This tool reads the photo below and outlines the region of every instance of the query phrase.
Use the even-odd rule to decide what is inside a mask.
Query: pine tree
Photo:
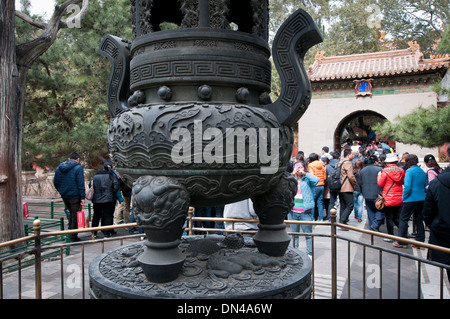
[[[129,0],[107,0],[91,2],[89,11],[79,28],[61,31],[59,39],[55,43],[31,68],[27,85],[27,98],[24,116],[23,155],[25,159],[23,167],[28,168],[32,162],[42,167],[53,169],[73,151],[77,151],[81,156],[86,168],[95,168],[108,154],[106,139],[106,130],[111,119],[106,103],[106,93],[110,70],[109,61],[97,53],[100,42],[105,35],[112,34],[125,38],[131,39],[130,4]]]
[[[438,47],[438,53],[445,54],[450,54],[450,24],[443,33],[440,41]]]
[[[415,144],[424,147],[437,147],[449,142],[450,142],[450,108],[436,108],[434,105],[427,108],[421,107],[404,116],[396,118],[394,122],[386,121],[375,126],[374,129],[377,133],[384,137],[406,144]]]

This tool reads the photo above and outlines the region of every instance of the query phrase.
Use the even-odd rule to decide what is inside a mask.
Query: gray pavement
[[[397,251],[417,257],[426,258],[427,250],[412,249],[411,244],[408,249],[392,247],[392,242],[386,242],[380,237],[374,237],[374,246],[382,247],[388,251],[380,254],[379,250],[372,248],[367,248],[341,239],[337,240],[337,297],[344,299],[379,299],[381,294],[382,299],[418,299],[440,299],[440,273],[439,268],[423,263],[419,264],[421,268],[420,285],[417,276],[418,262],[404,257],[400,258],[401,275],[398,279],[398,255],[390,253],[389,251]],[[314,244],[314,280],[315,286],[314,293],[314,299],[329,299],[331,295],[331,262],[330,239],[325,237],[316,237]],[[370,244],[371,240],[370,235],[354,231],[345,231],[338,228],[337,235],[353,240],[360,241]],[[363,222],[358,222],[351,214],[348,225],[361,229],[367,229],[367,213],[364,209]],[[444,270],[444,285],[443,293],[444,299],[450,299],[450,286]],[[329,226],[314,226],[313,233],[320,233],[329,234]],[[379,231],[388,233],[383,225]],[[304,243],[300,242],[300,249],[305,248]],[[426,231],[426,243],[430,232]],[[394,235],[397,235],[397,228],[395,227]],[[408,230],[412,230],[411,224]]]
[[[394,299],[398,297],[398,286],[400,286],[400,299],[417,299],[418,295],[424,299],[436,299],[440,297],[439,280],[440,276],[439,269],[435,267],[421,263],[420,289],[417,288],[419,281],[417,274],[418,263],[407,258],[401,258],[401,271],[400,284],[398,283],[397,268],[398,256],[388,253],[382,253],[382,270],[379,266],[380,256],[379,251],[369,248],[364,249],[361,245],[351,244],[344,240],[337,240],[338,259],[337,278],[338,298],[347,299],[376,299],[380,298],[380,290],[383,299]],[[82,299],[83,284],[85,289],[85,298],[89,298],[89,263],[97,256],[121,244],[121,241],[107,241],[103,243],[94,243],[90,241],[90,232],[80,235],[82,241],[75,246],[71,247],[69,256],[64,256],[62,266],[59,257],[55,257],[42,263],[42,298],[47,299]],[[314,273],[314,299],[331,299],[331,259],[330,238],[318,236],[314,238],[314,257],[313,261]],[[4,274],[3,279],[3,298],[8,299],[35,299],[35,274],[34,267],[29,267],[22,270],[19,277],[19,272]],[[357,232],[338,229],[338,235],[355,240],[370,242],[370,236]],[[366,227],[366,211],[364,211],[363,222],[359,222],[351,216],[348,225],[362,229]],[[426,258],[426,250],[420,250],[409,248],[400,251],[416,256]],[[392,250],[399,250],[390,243],[384,241],[380,238],[375,238],[374,244]],[[329,234],[330,226],[318,225],[313,228],[313,234]],[[443,290],[445,300],[450,298],[450,288],[448,282],[444,276],[445,286]],[[123,241],[124,245],[140,240],[140,236]],[[118,233],[115,237],[128,234],[128,229],[118,229]],[[299,249],[305,251],[304,237],[300,237]],[[382,276],[382,283],[378,282],[380,271]],[[18,284],[20,280],[22,287],[20,291]],[[366,258],[365,264],[363,260],[364,254]]]
[[[79,234],[81,241],[70,247],[70,255],[64,255],[62,266],[61,265],[61,258],[58,256],[42,262],[42,299],[83,299],[82,291],[84,286],[85,294],[84,298],[89,298],[89,265],[91,261],[99,255],[122,244],[126,245],[141,239],[139,237],[120,241],[108,241],[95,243],[90,241],[91,237],[90,233]],[[18,284],[19,280],[19,274],[17,271],[12,273],[4,274],[3,283],[3,295],[5,299],[35,299],[35,271],[34,266],[31,266],[21,270],[20,279],[22,286],[20,293]],[[126,229],[118,229],[115,238],[129,233]]]

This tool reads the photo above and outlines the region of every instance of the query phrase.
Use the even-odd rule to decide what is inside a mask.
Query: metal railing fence
[[[366,230],[336,222],[336,211],[332,209],[331,220],[327,222],[285,221],[286,225],[295,224],[309,224],[328,227],[329,233],[310,233],[288,232],[293,239],[297,236],[312,236],[312,264],[313,298],[315,298],[315,247],[317,238],[324,238],[328,241],[330,256],[329,263],[331,267],[330,276],[331,285],[329,298],[334,299],[338,298],[338,258],[345,258],[342,254],[338,256],[338,241],[347,242],[347,298],[352,298],[353,294],[350,283],[354,274],[350,271],[351,257],[350,249],[352,244],[363,248],[363,255],[362,266],[364,275],[362,280],[364,284],[360,298],[366,298],[365,277],[367,265],[366,259],[368,249],[378,251],[379,266],[382,267],[383,256],[387,253],[397,255],[397,298],[401,299],[400,289],[402,277],[402,257],[417,262],[417,299],[421,299],[421,277],[424,263],[438,268],[440,273],[439,294],[440,300],[445,298],[445,289],[449,289],[444,274],[444,270],[449,270],[450,266],[438,263],[400,251],[386,248],[374,243],[378,237],[401,241],[410,244],[429,249],[438,250],[450,254],[450,249],[382,233]],[[126,240],[141,240],[145,238],[145,233],[109,238],[95,239],[94,232],[113,229],[137,227],[136,223],[72,230],[41,232],[39,219],[35,219],[33,223],[34,234],[22,238],[0,243],[0,251],[32,241],[34,245],[20,252],[0,257],[0,299],[4,299],[4,265],[12,260],[17,261],[19,265],[17,272],[18,290],[18,298],[22,298],[22,270],[21,263],[26,258],[33,258],[34,270],[35,299],[43,299],[42,282],[42,261],[43,252],[50,249],[60,249],[61,291],[60,296],[64,299],[64,276],[63,272],[64,258],[63,248],[77,246],[81,247],[81,258],[82,298],[86,298],[85,267],[85,245],[100,245],[103,254],[106,242],[119,241],[122,246]],[[194,227],[195,222],[211,221],[216,222],[229,222],[233,224],[239,222],[258,223],[258,220],[247,220],[224,218],[217,218],[195,217],[191,207],[186,222],[186,235],[202,233],[209,234],[213,233],[242,232],[233,228],[229,229]],[[43,238],[52,236],[69,235],[75,233],[85,233],[89,231],[92,235],[90,240],[72,243],[55,243],[48,245],[42,245]],[[362,234],[366,237],[366,241],[354,239],[338,234],[337,229],[348,229],[349,233],[357,232]],[[380,283],[378,299],[383,299],[384,272],[380,271],[377,279]],[[406,274],[410,278],[414,274]],[[255,231],[246,231],[250,233]]]
[[[59,218],[67,216],[64,210],[66,205],[60,200],[50,200],[49,202],[45,201],[44,202],[40,201],[36,201],[30,200],[32,201],[26,201],[28,207],[33,216],[44,217],[51,219],[55,219],[59,217]],[[87,203],[86,208],[89,212],[90,215],[92,215],[93,207],[91,203]]]

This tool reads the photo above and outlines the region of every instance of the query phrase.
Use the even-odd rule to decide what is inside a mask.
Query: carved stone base
[[[285,255],[281,257],[272,257],[259,253],[252,240],[246,237],[243,246],[229,243],[224,236],[211,235],[206,237],[200,236],[189,236],[183,237],[178,249],[187,255],[180,274],[177,279],[170,282],[160,283],[148,281],[138,261],[138,257],[144,250],[144,243],[136,243],[114,249],[99,256],[90,264],[89,272],[90,278],[90,296],[94,299],[231,299],[239,298],[268,299],[278,298],[289,299],[298,298],[307,299],[311,298],[311,261],[306,254],[296,249],[289,247]]]

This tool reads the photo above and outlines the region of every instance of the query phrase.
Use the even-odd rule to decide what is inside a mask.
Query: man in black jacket
[[[94,214],[92,220],[92,227],[97,227],[101,221],[101,226],[106,226],[113,225],[114,212],[117,198],[116,194],[119,189],[119,182],[113,171],[113,164],[111,160],[107,159],[103,161],[103,170],[99,170],[95,175],[92,180],[94,191],[94,195],[92,200],[94,208]],[[105,237],[110,237],[114,232],[112,229],[103,231]]]
[[[426,195],[423,210],[423,215],[425,223],[430,229],[429,243],[432,244],[445,247],[450,248],[450,165],[434,179],[430,183]],[[428,255],[429,259],[441,263],[450,265],[450,254],[436,250],[429,250]],[[448,280],[450,281],[450,270],[447,269]],[[450,155],[450,146],[449,146],[446,153]]]
[[[365,200],[370,229],[377,231],[379,231],[379,228],[385,218],[383,211],[378,211],[375,206],[375,202],[378,196],[381,192],[382,188],[378,186],[377,181],[377,175],[382,169],[378,164],[378,159],[376,155],[370,155],[367,161],[367,166],[362,169],[360,173],[361,180],[361,184],[360,186],[362,194]]]
[[[85,198],[85,192],[84,171],[81,165],[79,164],[80,158],[76,152],[72,152],[69,156],[67,161],[64,162],[59,165],[56,170],[53,182],[55,187],[60,194],[66,207],[69,211],[69,229],[77,229],[77,212],[81,210],[84,204]],[[71,234],[71,241],[79,241],[77,234]]]

